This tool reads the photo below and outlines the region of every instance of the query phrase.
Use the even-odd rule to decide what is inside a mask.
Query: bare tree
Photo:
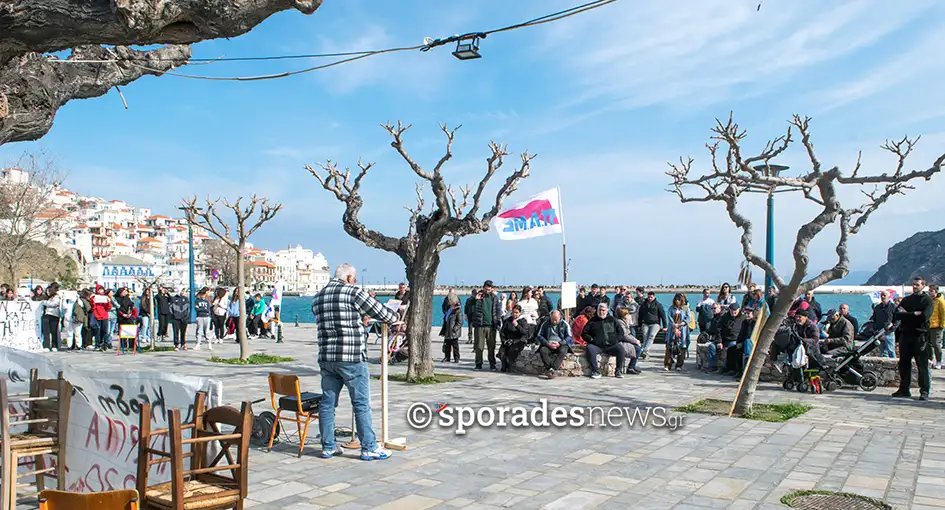
[[[224,242],[216,239],[212,239],[202,243],[202,247],[200,255],[207,267],[218,270],[221,274],[219,284],[225,286],[235,286],[238,282],[237,257],[233,250]],[[250,271],[249,267],[244,267],[244,278],[248,278]]]
[[[455,188],[445,182],[441,169],[452,157],[452,146],[457,128],[440,127],[447,139],[445,154],[438,161],[432,171],[426,171],[408,154],[403,143],[403,135],[410,127],[398,122],[395,127],[389,123],[383,126],[393,139],[391,145],[421,180],[416,186],[417,202],[416,207],[404,206],[410,213],[407,235],[398,238],[388,236],[366,227],[358,218],[363,202],[360,192],[362,180],[373,165],[358,162],[359,172],[353,178],[349,169],[342,171],[331,160],[321,165],[321,173],[310,166],[305,167],[324,187],[346,206],[342,218],[344,231],[366,245],[398,255],[404,263],[411,292],[411,303],[406,315],[407,333],[410,344],[407,378],[412,381],[433,376],[432,346],[430,335],[432,324],[432,302],[441,252],[457,245],[462,237],[488,231],[491,220],[499,213],[504,199],[514,193],[520,180],[529,176],[530,164],[535,155],[522,152],[520,166],[506,180],[496,194],[492,207],[480,216],[479,213],[485,189],[493,175],[500,169],[509,153],[506,146],[492,141],[485,174],[474,191],[470,186]],[[428,182],[434,197],[429,213],[424,213],[424,186]]]
[[[691,174],[693,158],[682,159],[666,173],[672,178],[672,191],[684,202],[722,202],[732,222],[742,231],[741,242],[743,255],[747,261],[769,274],[779,291],[777,299],[761,332],[745,377],[744,387],[735,405],[735,413],[743,414],[751,409],[760,374],[777,331],[787,315],[791,305],[798,296],[848,274],[849,258],[847,243],[850,236],[858,233],[875,211],[892,197],[914,187],[908,183],[917,179],[928,180],[942,169],[944,153],[927,169],[906,171],[905,164],[918,139],[904,138],[898,141],[889,141],[881,147],[896,156],[898,161],[894,172],[877,175],[861,175],[861,153],[851,173],[845,176],[837,166],[825,170],[814,152],[814,146],[810,139],[809,118],[794,115],[786,134],[768,142],[758,155],[748,156],[742,152],[742,142],[747,136],[729,116],[728,122],[717,121],[711,143],[706,145],[711,156],[712,171],[696,177]],[[742,194],[751,191],[771,193],[794,192],[820,207],[820,211],[798,230],[793,250],[794,269],[787,281],[766,260],[755,253],[752,246],[753,224],[738,208],[738,201]],[[828,226],[836,223],[839,227],[839,236],[836,247],[837,263],[809,278],[808,246],[812,240]],[[796,177],[783,177],[771,171],[772,161],[786,150],[794,140],[793,129],[800,135],[801,144],[811,165],[810,170]],[[838,185],[847,185],[861,190],[867,199],[861,205],[851,208],[842,207],[838,194]],[[875,187],[868,191],[861,188],[870,185]]]
[[[218,238],[230,248],[236,258],[238,279],[237,283],[240,311],[237,333],[240,345],[240,359],[245,360],[249,357],[249,348],[246,335],[246,324],[247,312],[243,298],[246,286],[244,267],[245,263],[246,243],[255,232],[263,225],[274,218],[277,212],[282,208],[282,204],[270,204],[267,199],[254,195],[249,198],[249,204],[242,207],[242,196],[232,203],[225,199],[211,200],[207,198],[205,207],[198,206],[196,197],[182,202],[187,221],[192,225],[203,228]],[[221,200],[223,208],[233,211],[235,218],[235,229],[220,216]]]
[[[52,196],[62,181],[62,177],[51,160],[40,154],[25,153],[15,164],[8,175],[0,181],[0,260],[5,278],[9,278],[12,285],[16,285],[21,275],[25,255],[31,243],[42,242],[58,233],[63,219],[68,215],[67,211],[53,208]]]
[[[166,0],[159,3],[138,1],[86,0],[81,5],[65,0],[6,0],[0,4],[0,145],[13,141],[35,140],[48,133],[58,109],[71,100],[102,96],[112,89],[132,82],[145,75],[159,75],[186,64],[191,55],[189,44],[222,37],[231,38],[247,33],[274,13],[290,9],[310,14],[320,7],[322,0]],[[71,49],[71,54],[64,60],[49,54]],[[167,44],[154,49],[136,50],[128,47]]]

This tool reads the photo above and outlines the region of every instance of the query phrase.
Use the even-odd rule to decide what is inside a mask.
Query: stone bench
[[[711,367],[703,366],[707,363],[710,343],[699,344],[694,342],[694,345],[696,349],[696,365],[700,368],[714,370],[724,369],[726,365],[726,357],[727,347],[723,347],[721,351],[717,353],[717,367]],[[690,353],[693,346],[691,343],[690,348]]]
[[[577,377],[591,375],[590,366],[587,360],[584,347],[575,344],[573,348],[574,352],[567,355],[563,361],[560,369],[556,372],[556,376]],[[528,375],[544,375],[547,371],[538,352],[538,347],[530,345],[523,350],[512,367],[512,372]],[[613,376],[616,368],[616,358],[602,353],[599,357],[599,368],[602,376]]]

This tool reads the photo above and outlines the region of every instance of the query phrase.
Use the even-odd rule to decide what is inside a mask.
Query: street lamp
[[[774,264],[774,198],[775,186],[771,185],[767,192],[767,220],[766,243],[766,260],[773,268]],[[755,170],[761,172],[768,177],[778,177],[779,174],[789,169],[789,167],[784,165],[778,165],[767,164],[763,165],[758,165],[754,167]],[[766,270],[765,289],[766,297],[773,285],[773,281],[772,274]]]
[[[189,296],[191,316],[189,323],[196,323],[195,298],[195,274],[194,251],[192,224],[188,216],[188,237],[189,259]],[[189,209],[184,207],[177,208],[185,212]]]
[[[362,290],[364,289],[366,281],[366,277],[365,279],[361,281],[361,286]],[[361,270],[362,273],[365,273],[369,270],[366,268],[362,269]]]
[[[453,54],[457,59],[464,60],[468,60],[481,58],[479,51],[479,44],[480,34],[470,34],[461,37],[457,42],[457,47]]]

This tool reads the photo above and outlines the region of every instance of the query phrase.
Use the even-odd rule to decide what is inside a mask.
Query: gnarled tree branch
[[[84,45],[123,45],[188,44],[216,38],[231,38],[247,33],[273,14],[284,10],[295,9],[309,15],[321,6],[322,0],[167,0],[159,2],[143,0],[8,0],[0,4],[0,65],[15,56],[30,52],[43,53],[64,50]]]
[[[102,96],[115,86],[125,85],[145,75],[158,75],[177,66],[186,64],[191,55],[189,46],[167,46],[152,50],[142,51],[123,47],[105,48],[94,46],[83,46],[75,49],[68,60],[120,59],[115,63],[65,63],[57,62],[48,57],[33,53],[15,58],[0,66],[0,92],[6,99],[6,116],[0,116],[0,145],[8,142],[37,140],[51,129],[57,110],[71,100]]]

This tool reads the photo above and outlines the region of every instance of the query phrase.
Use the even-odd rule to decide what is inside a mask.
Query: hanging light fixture
[[[457,42],[457,47],[453,54],[456,58],[462,60],[468,60],[481,58],[479,51],[479,44],[480,34],[470,34],[461,37]]]

